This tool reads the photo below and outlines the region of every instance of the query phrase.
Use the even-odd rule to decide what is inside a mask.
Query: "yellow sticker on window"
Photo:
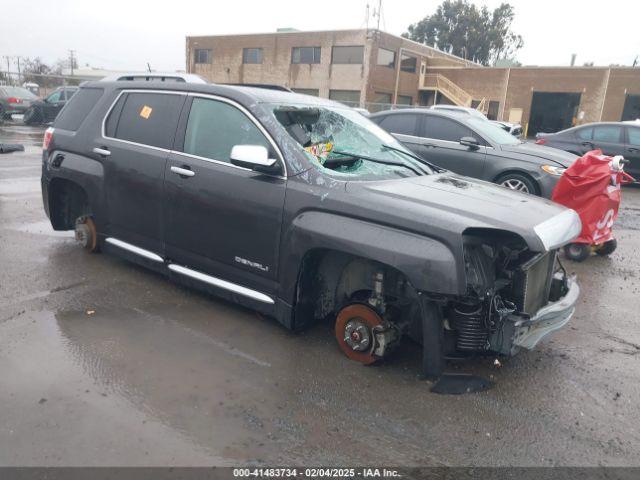
[[[153,109],[150,107],[146,105],[144,106],[143,106],[139,114],[141,118],[147,119],[151,116]]]

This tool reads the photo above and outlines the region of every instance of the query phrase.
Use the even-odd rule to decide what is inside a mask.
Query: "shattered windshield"
[[[415,159],[411,153],[389,134],[354,110],[347,108],[324,106],[270,104],[274,116],[315,165],[332,174],[360,178],[399,178],[429,174],[434,172],[428,166]]]

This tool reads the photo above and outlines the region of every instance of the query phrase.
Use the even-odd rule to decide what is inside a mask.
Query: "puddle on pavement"
[[[17,115],[14,120],[0,123],[0,143],[18,143],[27,146],[38,146],[42,145],[43,136],[47,126],[28,126],[21,123]]]
[[[29,193],[41,192],[40,181],[40,177],[20,177],[18,178],[14,178],[0,179],[0,195],[17,195]]]
[[[69,239],[74,239],[74,231],[54,231],[49,220],[40,221],[40,222],[29,223],[21,225],[12,225],[7,228],[25,233]]]

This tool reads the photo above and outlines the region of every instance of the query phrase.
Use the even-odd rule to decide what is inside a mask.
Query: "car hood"
[[[577,156],[566,151],[526,142],[514,145],[503,145],[500,147],[503,152],[532,156],[548,162],[552,162],[559,166],[567,168],[574,162]]]
[[[469,228],[491,229],[515,233],[524,239],[532,251],[549,251],[567,243],[580,234],[581,226],[580,219],[574,211],[542,198],[514,191],[482,181],[447,172],[433,175],[375,182],[351,182],[347,184],[347,192],[362,195],[364,201],[377,204],[379,209],[413,223],[410,227],[419,230],[428,235],[451,233],[463,234]]]

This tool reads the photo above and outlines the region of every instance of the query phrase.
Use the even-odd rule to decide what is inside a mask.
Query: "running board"
[[[156,262],[163,263],[164,259],[158,255],[152,252],[147,250],[117,239],[112,237],[107,237],[105,242],[120,248],[136,254],[143,257]]]
[[[271,304],[275,303],[273,299],[265,294],[209,275],[175,264],[169,264],[168,269],[175,272],[214,286],[220,288],[245,296],[264,303]]]

